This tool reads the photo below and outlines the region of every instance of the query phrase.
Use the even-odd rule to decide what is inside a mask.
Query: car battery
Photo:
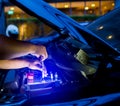
[[[62,82],[62,81],[59,77],[57,73],[57,72],[53,74],[52,71],[49,76],[46,77],[41,80],[36,80],[36,78],[40,78],[38,76],[32,73],[28,73],[27,76],[27,81],[28,79],[27,83],[26,83],[22,86],[24,86],[23,89],[24,87],[24,92],[29,96],[27,97],[32,97],[37,96],[44,95],[52,93],[52,92],[54,89],[55,88],[61,86]]]
[[[55,81],[57,80],[47,81],[44,80],[40,82],[37,82],[25,84],[25,91],[28,96],[28,97],[32,97],[44,95],[52,93],[52,92],[54,89],[55,88],[59,86],[60,86],[61,82],[60,80]]]

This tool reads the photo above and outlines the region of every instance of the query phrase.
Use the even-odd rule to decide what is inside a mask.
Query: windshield
[[[97,35],[112,46],[119,51],[120,51],[120,28],[119,30],[120,26],[120,8],[118,8],[114,10],[105,15],[98,19],[93,22],[87,26],[87,28]]]

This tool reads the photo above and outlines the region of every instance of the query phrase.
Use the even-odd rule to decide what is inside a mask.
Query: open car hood
[[[49,106],[50,106],[51,103],[56,103],[60,101],[60,102],[65,102],[60,104],[60,105],[67,105],[67,104],[100,105],[103,106],[104,104],[110,103],[111,106],[111,101],[115,102],[118,101],[118,103],[120,103],[119,101],[120,93],[106,95],[106,96],[96,96],[96,95],[101,95],[110,93],[115,92],[120,90],[120,83],[119,80],[120,80],[120,72],[119,72],[120,66],[119,63],[120,63],[120,58],[117,59],[116,58],[112,58],[108,56],[109,55],[111,56],[119,55],[120,54],[119,47],[116,47],[116,45],[119,46],[119,38],[108,40],[106,39],[106,35],[108,35],[106,28],[109,29],[111,28],[111,31],[113,31],[114,34],[114,28],[119,29],[114,26],[112,27],[110,24],[107,24],[108,26],[106,26],[106,23],[109,23],[111,18],[116,17],[119,15],[119,9],[116,9],[113,12],[111,12],[108,15],[106,15],[99,19],[99,20],[96,20],[95,24],[94,22],[89,25],[90,26],[84,27],[79,25],[78,23],[58,10],[50,6],[49,4],[41,0],[11,0],[12,2],[31,15],[33,15],[54,29],[58,32],[52,33],[52,35],[64,36],[64,35],[72,39],[72,40],[76,41],[76,40],[80,42],[80,44],[82,43],[85,44],[85,48],[87,44],[93,48],[90,48],[90,49],[95,49],[95,53],[96,53],[97,50],[100,53],[104,54],[104,56],[96,56],[96,54],[95,54],[95,57],[90,58],[89,64],[84,64],[82,62],[77,61],[77,59],[74,56],[75,56],[77,50],[78,51],[78,48],[75,48],[73,47],[74,45],[69,45],[68,42],[61,42],[61,39],[57,39],[57,42],[49,42],[49,45],[47,45],[47,50],[50,55],[49,58],[44,61],[44,65],[45,65],[48,73],[48,77],[46,77],[44,81],[42,76],[42,73],[39,71],[38,70],[31,70],[27,68],[17,70],[18,84],[15,77],[15,82],[14,83],[9,83],[8,90],[7,90],[7,85],[5,86],[6,87],[6,89],[3,89],[3,91],[6,91],[6,90],[10,92],[9,89],[11,89],[11,92],[12,90],[15,91],[15,95],[8,94],[8,95],[4,94],[4,93],[0,95],[0,102],[1,105],[5,105],[6,104],[7,106],[13,104],[15,106],[16,105],[24,104],[22,106],[29,106],[33,104],[35,105],[38,105],[38,104],[49,104]],[[32,61],[38,59],[35,57],[30,55],[27,55],[28,56],[22,57],[22,59],[27,59]],[[16,95],[16,89],[14,90],[12,88],[17,88],[17,86],[20,88],[20,94],[25,94],[25,95]],[[6,74],[4,74],[5,71],[3,71],[3,74],[1,75],[2,82],[3,81],[4,82],[4,76],[6,76]],[[95,30],[96,28],[103,28],[102,31],[102,33],[100,33],[100,30]],[[80,55],[82,57],[88,58],[88,57],[84,51],[82,53],[85,53],[85,56]],[[115,19],[113,23],[116,21],[116,24],[115,24],[116,25],[116,24],[120,24],[120,21],[118,22]],[[89,96],[90,98],[83,99],[81,100],[81,98]],[[65,101],[72,100],[73,102],[66,103]],[[91,53],[91,50],[89,50],[89,48],[86,48]],[[46,39],[42,39],[42,41],[46,41]],[[92,98],[90,96],[92,96],[95,95],[96,97],[92,97]],[[111,40],[115,40],[112,43]],[[76,99],[80,99],[80,100],[76,101]],[[51,36],[50,36],[50,40],[51,40]],[[114,38],[118,36],[114,36]],[[89,69],[93,69],[89,71]],[[94,72],[90,72],[90,71],[94,71]],[[10,75],[10,79],[11,79],[11,75]],[[89,78],[89,75],[91,78]],[[19,84],[19,82],[22,84]],[[13,85],[16,85],[16,86],[13,86]],[[81,47],[81,45],[79,45]],[[75,101],[73,101],[75,99]],[[17,104],[15,104],[17,102]],[[119,17],[117,19],[120,20],[118,19]]]
[[[61,34],[67,34],[78,40],[78,41],[90,46],[95,49],[101,53],[106,54],[119,55],[120,53],[120,51],[112,46],[112,45],[107,42],[101,38],[96,34],[84,27],[79,25],[79,23],[72,19],[68,16],[63,13],[42,0],[10,0],[11,2],[19,7],[31,15],[33,15],[35,16],[43,22],[50,26],[51,27],[56,30]]]

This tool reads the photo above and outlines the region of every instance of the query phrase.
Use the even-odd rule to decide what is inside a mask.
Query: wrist
[[[31,53],[29,54],[36,55],[36,46],[34,45],[30,45],[30,47],[28,48],[30,48],[29,52]]]
[[[31,65],[31,63],[30,62],[26,60],[22,60],[23,62],[23,66],[26,67],[30,67]]]

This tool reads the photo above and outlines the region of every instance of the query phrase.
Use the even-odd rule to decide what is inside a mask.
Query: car
[[[119,69],[120,59],[119,32],[119,28],[120,22],[119,15],[120,8],[119,6],[110,12],[90,23],[86,26],[82,26],[77,22],[71,18],[42,0],[10,0],[10,2],[16,5],[31,15],[36,17],[46,24],[50,26],[53,30],[53,31],[47,35],[49,36],[34,38],[27,41],[36,44],[42,44],[46,46],[48,53],[48,58],[44,61],[43,66],[46,71],[48,75],[45,75],[41,72],[37,70],[31,70],[27,68],[18,69],[16,74],[16,79],[12,82],[6,83],[2,83],[6,79],[6,75],[10,72],[16,70],[11,70],[7,73],[1,73],[1,86],[0,101],[0,105],[19,105],[23,106],[46,105],[70,105],[68,104],[77,105],[106,105],[119,103],[119,99],[120,95],[119,93],[120,85],[119,78],[120,80],[120,73]],[[33,61],[38,58],[30,55],[25,56],[19,58],[25,58]]]

